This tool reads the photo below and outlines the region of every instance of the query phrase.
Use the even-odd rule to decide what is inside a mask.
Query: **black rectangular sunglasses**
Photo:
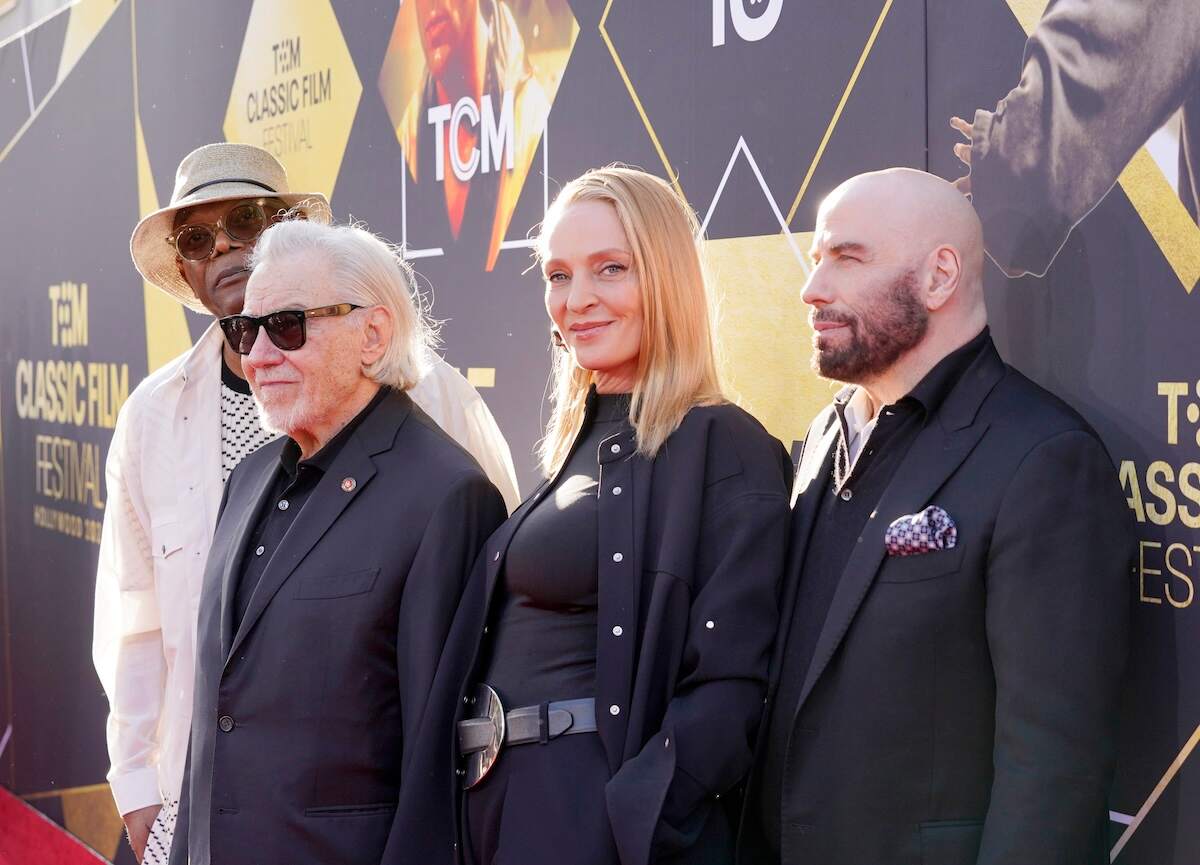
[[[313,318],[343,316],[363,307],[349,302],[304,310],[279,310],[259,317],[236,315],[220,318],[219,323],[229,345],[239,355],[249,355],[257,338],[260,327],[264,327],[272,343],[282,351],[293,351],[302,347],[306,340],[306,319]]]

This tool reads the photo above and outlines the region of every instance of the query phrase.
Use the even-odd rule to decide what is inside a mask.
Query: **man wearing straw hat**
[[[197,612],[202,577],[225,481],[241,459],[276,436],[263,429],[237,353],[229,349],[215,321],[188,352],[148,376],[130,397],[121,412],[110,447],[107,469],[109,504],[105,516],[97,577],[93,657],[110,703],[108,742],[111,764],[108,778],[136,855],[144,864],[167,862],[184,768],[192,706]],[[245,144],[219,143],[198,148],[180,162],[170,205],[142,219],[131,238],[131,256],[141,275],[193,310],[223,317],[240,313],[248,274],[247,259],[261,233],[287,210],[324,224],[332,218],[327,200],[321,194],[291,192],[284,167],[265,150]],[[430,372],[407,394],[476,459],[512,509],[520,499],[508,447],[485,404],[465,379],[438,357]]]

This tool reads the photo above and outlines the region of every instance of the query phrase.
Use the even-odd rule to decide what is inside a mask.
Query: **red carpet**
[[[0,865],[100,865],[104,860],[68,834],[45,816],[0,787]]]

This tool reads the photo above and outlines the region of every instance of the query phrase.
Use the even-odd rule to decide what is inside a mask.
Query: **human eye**
[[[629,268],[619,263],[611,262],[601,267],[601,274],[608,276],[618,276],[626,271]]]
[[[553,285],[562,283],[569,280],[569,276],[563,271],[558,269],[547,272],[545,275],[545,281],[549,284]]]

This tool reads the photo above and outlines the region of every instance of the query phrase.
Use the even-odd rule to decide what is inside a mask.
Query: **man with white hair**
[[[400,764],[423,707],[459,595],[479,548],[505,515],[503,499],[474,460],[413,403],[405,391],[421,378],[428,353],[429,325],[412,301],[409,269],[386,244],[364,230],[288,219],[265,231],[253,256],[243,312],[219,321],[229,346],[240,356],[265,426],[284,435],[246,458],[230,477],[204,577],[197,637],[197,674],[189,758],[171,862],[194,865],[378,863],[389,837],[401,783]]]
[[[190,726],[194,672],[194,640],[201,579],[225,480],[241,459],[276,436],[261,427],[239,355],[225,344],[215,321],[190,350],[149,375],[122,408],[109,451],[106,483],[109,492],[97,576],[93,654],[97,671],[109,699],[108,746],[111,762],[108,778],[136,857],[146,865],[162,865],[169,855]],[[219,317],[240,313],[248,274],[247,260],[263,230],[287,210],[319,224],[330,221],[329,203],[318,193],[290,191],[285,168],[264,149],[244,144],[220,143],[199,147],[180,162],[170,204],[140,220],[129,244],[134,264],[147,281],[195,311]],[[478,460],[513,509],[520,500],[508,448],[485,403],[462,375],[432,354],[423,378],[408,392],[414,401]]]

